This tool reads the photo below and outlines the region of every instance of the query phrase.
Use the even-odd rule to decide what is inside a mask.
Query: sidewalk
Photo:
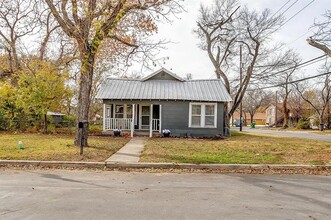
[[[107,162],[114,163],[138,163],[140,158],[141,153],[143,150],[146,142],[148,138],[144,137],[134,137],[124,146],[118,151],[105,161]]]

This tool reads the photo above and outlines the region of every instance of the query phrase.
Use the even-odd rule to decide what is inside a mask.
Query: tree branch
[[[330,58],[331,56],[331,51],[326,45],[319,43],[312,38],[311,37],[307,39],[308,44],[316,48],[321,50],[326,53]]]

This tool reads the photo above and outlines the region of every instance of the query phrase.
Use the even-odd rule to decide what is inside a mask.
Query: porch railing
[[[152,119],[152,131],[159,131],[160,129],[160,119]]]
[[[105,121],[105,130],[111,130],[118,129],[125,130],[129,130],[131,129],[132,119],[130,118],[106,118]]]

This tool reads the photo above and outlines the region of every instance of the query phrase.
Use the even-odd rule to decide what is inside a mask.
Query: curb
[[[262,164],[202,164],[170,163],[122,163],[106,162],[106,168],[122,168],[127,169],[125,168],[142,169],[182,169],[205,170],[226,170],[230,171],[241,170],[248,170],[246,169],[255,170],[282,170],[280,169],[289,170],[297,170],[301,169],[312,170],[331,170],[331,165],[282,165],[278,164],[274,165]]]
[[[57,167],[76,168],[97,168],[101,169],[105,168],[105,162],[83,162],[63,161],[40,161],[20,160],[0,160],[0,166],[27,166],[46,167]]]
[[[319,172],[323,171],[331,174],[331,165],[284,165],[252,164],[206,164],[164,163],[127,163],[105,162],[84,162],[62,161],[40,161],[18,160],[0,160],[0,166],[24,166],[39,167],[62,168],[84,168],[107,169],[116,169],[120,170],[137,169],[150,169],[173,170],[179,169],[182,170],[202,171],[207,170],[212,171],[237,172],[247,171],[248,170],[256,173],[264,171],[271,171],[287,173],[287,172],[304,173],[308,172],[309,173]]]

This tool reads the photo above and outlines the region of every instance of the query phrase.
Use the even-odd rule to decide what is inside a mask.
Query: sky
[[[166,46],[166,49],[160,52],[160,56],[170,58],[161,66],[157,66],[150,71],[146,71],[141,74],[146,75],[163,67],[183,77],[188,73],[192,74],[193,79],[205,79],[214,78],[214,69],[208,57],[206,52],[199,49],[198,45],[199,41],[193,33],[193,31],[196,27],[196,21],[198,17],[198,11],[202,3],[205,5],[211,5],[214,0],[185,0],[184,7],[186,11],[177,16],[181,19],[172,18],[173,23],[160,23],[158,33],[153,37],[156,39],[166,39],[172,42]],[[291,0],[286,6],[287,7],[294,3],[293,7],[284,14],[285,19],[289,19],[304,7],[311,2],[311,4],[282,27],[275,36],[275,40],[285,43],[285,48],[291,48],[298,52],[304,61],[323,55],[321,51],[309,45],[306,40],[313,32],[308,32],[315,19],[322,20],[321,16],[327,9],[331,9],[330,0]],[[241,5],[246,5],[250,9],[261,11],[268,7],[274,13],[283,6],[288,0],[240,0]],[[317,73],[318,64],[303,69],[309,76]],[[137,67],[135,65],[131,70]]]

